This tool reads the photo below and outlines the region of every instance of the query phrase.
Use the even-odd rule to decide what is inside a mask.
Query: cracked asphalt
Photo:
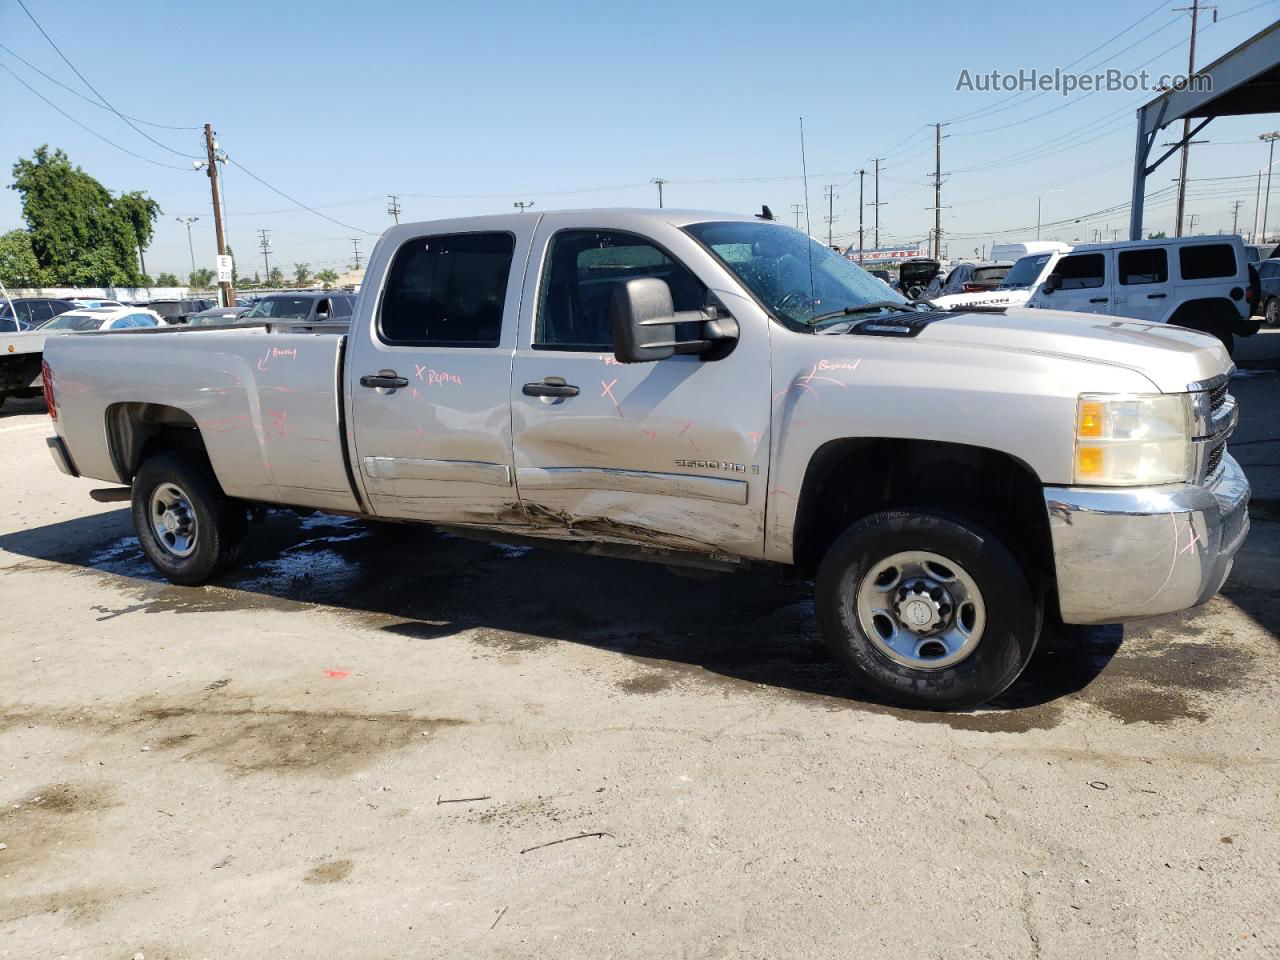
[[[137,552],[123,505],[91,502],[88,482],[57,474],[43,446],[48,427],[39,402],[10,403],[0,415],[0,664],[0,958],[446,958],[1261,957],[1280,955],[1280,728],[1275,707],[1280,678],[1280,374],[1265,352],[1232,386],[1244,409],[1235,452],[1254,480],[1253,531],[1224,592],[1201,609],[1126,626],[1048,635],[1024,677],[990,709],[947,715],[898,710],[861,700],[817,642],[807,584],[751,575],[693,580],[650,565],[457,540],[422,528],[276,513],[255,530],[243,567],[209,588],[179,588],[160,581]]]

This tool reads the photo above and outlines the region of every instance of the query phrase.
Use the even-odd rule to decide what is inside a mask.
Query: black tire
[[[222,492],[206,461],[190,454],[171,451],[158,454],[146,460],[136,474],[132,487],[132,518],[139,542],[148,559],[166,579],[181,585],[200,585],[237,563],[247,530],[246,512],[243,504],[228,497]],[[192,518],[192,543],[189,555],[178,556],[171,545],[166,545],[153,526],[153,496],[161,487],[175,487],[186,497],[183,515]]]
[[[1264,320],[1267,326],[1272,327],[1280,326],[1280,298],[1272,297],[1265,302],[1263,309],[1263,314]]]
[[[815,583],[815,608],[823,637],[834,656],[846,666],[873,697],[881,701],[909,707],[943,710],[973,707],[999,695],[1019,676],[1034,652],[1041,625],[1041,606],[1018,560],[1000,540],[968,521],[923,511],[897,510],[874,514],[855,523],[834,542],[821,563]],[[962,660],[941,668],[915,668],[892,659],[862,628],[857,611],[859,587],[874,568],[895,554],[923,550],[946,559],[975,582],[985,609],[985,627],[978,631],[978,642]]]

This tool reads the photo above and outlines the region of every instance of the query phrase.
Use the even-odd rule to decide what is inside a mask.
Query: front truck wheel
[[[243,506],[223,493],[207,464],[201,459],[181,452],[165,452],[147,459],[138,471],[132,486],[132,514],[135,530],[144,553],[161,574],[174,583],[193,586],[203,583],[236,563],[247,529],[246,513]]]
[[[969,522],[921,511],[888,511],[859,520],[834,541],[820,565],[815,586],[815,606],[822,634],[832,652],[876,698],[899,705],[930,709],[958,709],[982,704],[1004,691],[1021,674],[1036,646],[1041,621],[1038,601],[1018,560],[999,539]]]

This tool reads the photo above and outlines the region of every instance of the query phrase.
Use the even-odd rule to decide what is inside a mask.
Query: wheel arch
[[[198,455],[208,462],[208,452],[196,421],[186,410],[170,405],[141,402],[124,402],[111,405],[105,411],[105,426],[109,455],[119,477],[126,483],[131,483],[141,465],[147,458],[166,450],[179,450]]]
[[[1042,483],[1030,464],[1004,451],[961,443],[893,438],[846,438],[831,440],[815,450],[808,465],[797,505],[793,543],[794,562],[805,574],[813,574],[834,539],[858,519],[886,509],[906,507],[936,510],[969,520],[1002,538],[1020,557],[1032,582],[1050,582],[1054,574],[1052,547]]]

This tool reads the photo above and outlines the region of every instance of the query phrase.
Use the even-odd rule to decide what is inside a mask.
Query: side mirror
[[[325,312],[317,312],[316,317],[316,322],[327,322],[329,319],[329,314]]]
[[[639,277],[616,285],[613,291],[610,314],[615,358],[622,363],[648,362],[665,359],[677,354],[700,354],[707,360],[719,359],[731,351],[739,336],[738,322],[713,305],[701,310],[675,311],[669,286],[664,280],[654,277]],[[677,324],[699,323],[700,339],[680,340],[677,336]]]
[[[610,313],[615,357],[622,363],[632,363],[662,360],[674,356],[676,345],[676,316],[669,286],[661,278],[641,277],[617,284],[613,290]]]
[[[1059,274],[1051,273],[1043,282],[1041,286],[1042,293],[1051,294],[1057,290],[1061,289],[1062,283],[1062,278]]]

